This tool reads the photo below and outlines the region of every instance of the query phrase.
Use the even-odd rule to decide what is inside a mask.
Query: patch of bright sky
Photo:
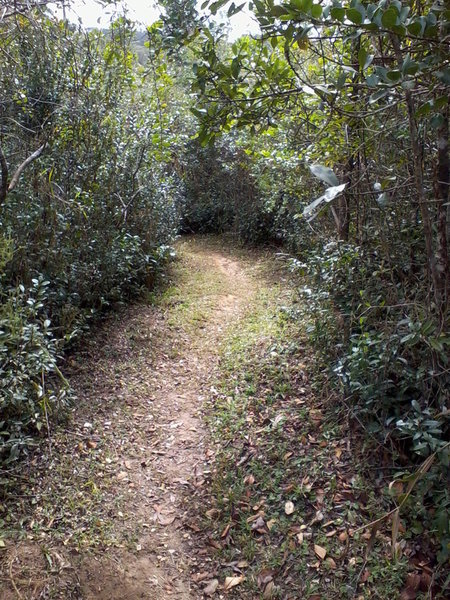
[[[65,12],[68,19],[73,22],[77,23],[81,21],[82,25],[87,28],[96,27],[106,27],[113,18],[123,14],[125,10],[128,17],[133,20],[145,26],[151,24],[159,18],[160,12],[155,2],[143,0],[118,0],[116,3],[104,6],[94,0],[67,0]],[[224,15],[221,21],[229,22],[230,29],[229,32],[229,39],[233,40],[247,33],[251,33],[256,34],[259,30],[257,23],[251,17],[251,13],[244,10],[229,19]],[[56,14],[62,16],[62,9],[55,9]]]

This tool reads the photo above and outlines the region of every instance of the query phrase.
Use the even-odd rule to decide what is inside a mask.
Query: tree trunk
[[[436,263],[435,267],[437,275],[436,288],[435,292],[436,300],[441,316],[442,324],[444,320],[448,306],[449,288],[449,268],[447,228],[447,210],[450,199],[449,195],[450,183],[449,146],[449,118],[448,107],[442,112],[443,122],[438,132],[438,147],[437,168],[435,174],[435,192],[437,204],[437,234]]]

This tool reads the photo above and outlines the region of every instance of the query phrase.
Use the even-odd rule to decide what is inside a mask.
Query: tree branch
[[[11,180],[7,189],[8,193],[12,191],[16,186],[22,173],[26,167],[40,156],[44,150],[48,142],[45,142],[42,146],[23,161],[19,166],[15,172]],[[4,184],[3,180],[1,184]]]

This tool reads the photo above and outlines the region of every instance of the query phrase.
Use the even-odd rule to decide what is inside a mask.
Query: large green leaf
[[[360,11],[355,8],[350,8],[346,10],[347,14],[347,17],[352,23],[357,24],[361,24],[363,21],[363,15]]]
[[[346,12],[344,8],[340,7],[332,7],[330,11],[332,18],[342,22],[344,21]]]
[[[383,26],[389,29],[393,27],[397,24],[398,14],[396,10],[392,7],[389,7],[383,14],[381,20]]]

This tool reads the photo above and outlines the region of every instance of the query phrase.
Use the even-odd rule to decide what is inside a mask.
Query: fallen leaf
[[[268,582],[268,583],[264,589],[263,596],[264,599],[269,599],[273,597],[274,591],[274,582],[272,581]]]
[[[267,584],[273,580],[274,571],[270,569],[264,569],[258,574],[257,578],[257,582],[258,586],[260,589],[264,589]]]
[[[212,579],[214,580],[209,581],[203,591],[205,595],[210,596],[214,595],[218,587],[219,583],[220,582],[216,579]]]
[[[417,572],[412,572],[414,573],[409,573],[406,578],[406,588],[409,588],[416,591],[418,590],[420,585],[421,577]]]
[[[389,490],[392,495],[397,497],[403,494],[404,492],[404,485],[401,481],[395,480],[396,481],[392,481],[389,485]]]
[[[236,577],[226,577],[225,580],[224,586],[224,590],[227,591],[235,587],[241,583],[246,578],[243,576],[240,576]]]
[[[311,525],[316,524],[314,523],[320,522],[324,520],[324,516],[322,512],[323,511],[318,510],[315,515],[310,524]]]
[[[267,533],[267,531],[266,524],[264,520],[261,516],[253,522],[251,529],[258,532],[259,533],[263,534]]]
[[[191,576],[191,579],[196,583],[203,581],[206,579],[210,576],[210,573],[208,572],[199,572],[201,573],[197,573]]]
[[[275,427],[284,419],[284,415],[282,414],[278,414],[273,421],[273,422],[272,426]]]
[[[323,419],[323,415],[320,409],[311,409],[309,413],[309,417],[312,422],[316,425],[317,425],[321,423]]]
[[[359,583],[365,583],[368,579],[370,575],[370,571],[367,569],[365,569],[362,574],[359,581],[361,582]]]
[[[314,544],[314,551],[317,556],[321,559],[323,560],[326,557],[327,551],[326,549],[318,545]]]
[[[333,558],[329,557],[326,560],[327,565],[332,569],[335,570],[337,567],[337,565]]]
[[[270,532],[277,521],[274,519],[270,519],[266,524]]]
[[[430,574],[424,571],[421,574],[420,589],[423,592],[428,592],[428,591],[431,586],[432,582],[432,578]]]
[[[338,535],[340,541],[343,542],[347,541],[348,537],[348,535],[347,531],[344,531],[340,533],[339,536]]]
[[[287,515],[291,515],[294,512],[295,508],[295,507],[293,503],[294,502],[288,501],[285,504],[285,512]]]
[[[226,538],[229,532],[231,527],[231,523],[229,523],[224,529],[221,534],[221,539]]]
[[[247,518],[247,523],[251,523],[255,521],[259,518],[263,516],[264,516],[264,511],[260,511],[258,514],[252,515],[252,516]]]
[[[175,515],[164,515],[160,513],[157,514],[157,519],[160,524],[164,526],[167,526],[173,523],[175,519]]]

